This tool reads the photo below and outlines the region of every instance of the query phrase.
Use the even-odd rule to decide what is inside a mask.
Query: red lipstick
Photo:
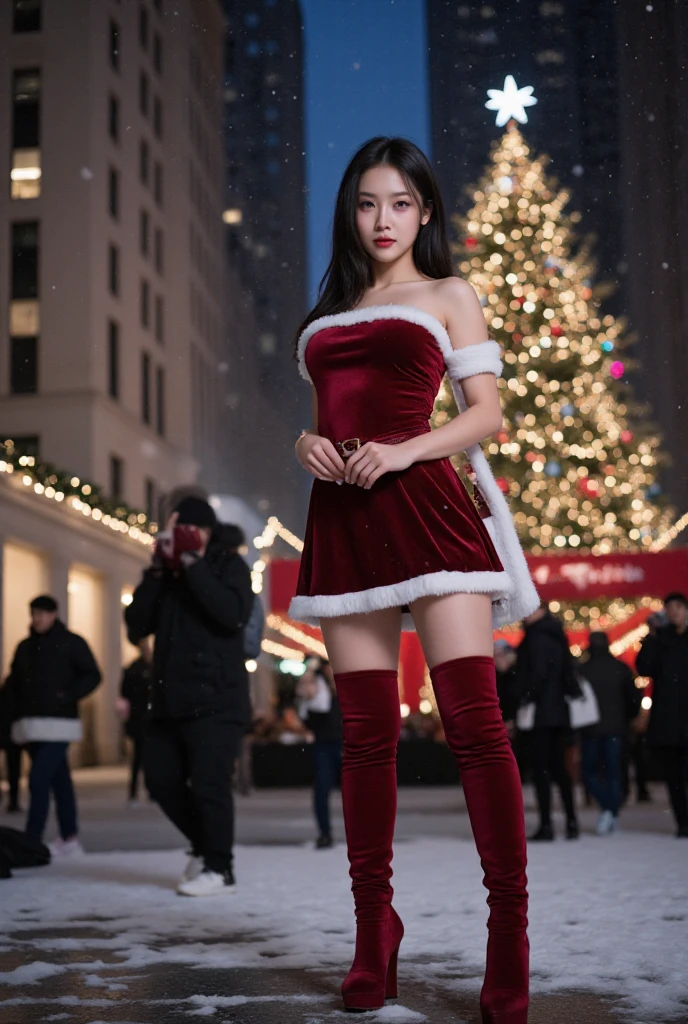
[[[381,248],[387,248],[394,244],[395,239],[386,237],[380,237],[382,238],[375,239],[374,242],[375,245]]]

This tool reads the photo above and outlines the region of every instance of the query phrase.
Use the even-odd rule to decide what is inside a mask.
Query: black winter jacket
[[[132,643],[151,634],[155,635],[153,678],[149,703],[151,716],[155,718],[182,718],[222,713],[230,720],[245,725],[251,722],[248,677],[244,660],[242,631],[250,615],[253,599],[249,568],[240,556],[222,554],[211,562],[207,557],[200,558],[187,569],[176,572],[166,569],[147,569],[124,615]]]
[[[640,675],[651,677],[653,681],[652,706],[647,735],[648,743],[657,746],[676,746],[688,743],[688,631],[681,635],[674,626],[668,625],[659,629],[655,635],[649,635],[644,639],[636,661],[636,669]]]
[[[17,646],[6,686],[10,715],[13,721],[29,718],[43,718],[78,719],[78,701],[94,691],[101,679],[100,670],[87,643],[82,637],[70,632],[58,619],[48,632],[40,634],[32,630],[30,635]]]
[[[585,730],[586,734],[595,736],[626,735],[630,721],[639,714],[642,696],[641,691],[636,688],[632,671],[626,664],[607,651],[592,651],[583,655],[579,661],[582,676],[590,682],[597,700],[600,716],[599,722]]]
[[[145,730],[151,686],[153,678],[152,666],[141,656],[126,667],[123,673],[120,689],[121,696],[129,702],[130,710],[125,725],[125,732],[130,738],[135,739],[142,737]]]
[[[562,625],[554,616],[547,612],[544,616],[526,627],[524,637],[518,649],[517,671],[518,685],[522,703],[534,702],[536,706],[534,728],[549,728],[570,727],[570,716],[566,697],[580,696],[580,689],[575,675],[574,664]]]

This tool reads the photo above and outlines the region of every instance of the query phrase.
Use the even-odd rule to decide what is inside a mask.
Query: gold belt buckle
[[[340,442],[336,442],[336,447],[343,458],[346,459],[352,455],[353,453],[361,448],[361,442],[360,438],[352,438]]]

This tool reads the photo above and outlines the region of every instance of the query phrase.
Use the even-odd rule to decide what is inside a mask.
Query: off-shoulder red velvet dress
[[[417,597],[462,592],[487,593],[497,603],[512,586],[478,510],[448,458],[416,462],[405,470],[384,475],[368,491],[358,486],[314,480],[296,595],[290,607],[291,618],[314,623],[322,618],[396,607],[404,609]],[[318,406],[318,433],[337,443],[352,439],[397,443],[430,430],[429,421],[445,370],[445,355],[435,337],[442,326],[427,314],[414,315],[408,307],[375,307],[324,318],[309,325],[301,344],[302,372],[316,387]]]

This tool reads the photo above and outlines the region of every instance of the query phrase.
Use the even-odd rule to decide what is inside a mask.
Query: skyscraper
[[[688,114],[685,98],[688,94],[688,8],[682,0],[663,0],[651,4],[643,0],[629,0],[620,19],[620,61],[621,169],[620,190],[623,203],[624,254],[628,267],[628,314],[637,338],[636,354],[640,362],[635,387],[651,404],[651,417],[659,422],[673,464],[664,472],[664,488],[681,515],[688,510],[688,471],[685,454],[685,440],[688,435]]]
[[[485,108],[488,89],[502,89],[506,75],[514,75],[518,86],[532,85],[538,104],[528,109],[528,124],[522,128],[532,150],[551,156],[550,170],[572,193],[572,204],[582,212],[581,233],[593,232],[598,236],[595,251],[602,277],[617,277],[620,259],[619,152],[616,75],[616,0],[502,0],[498,3],[427,1],[433,154],[449,212],[465,212],[470,203],[466,191],[486,164],[491,143],[499,135],[494,112]]]
[[[306,312],[306,225],[303,97],[303,27],[299,0],[223,0],[228,21],[225,66],[225,139],[227,162],[226,219],[229,229],[230,258],[254,301],[257,335],[253,340],[258,352],[261,389],[285,424],[289,439],[289,459],[294,435],[309,419],[307,390],[300,387],[291,352],[293,335]]]
[[[143,541],[109,526],[93,501],[92,483],[112,498],[156,518],[159,494],[198,480],[214,490],[224,487],[229,359],[223,327],[223,223],[224,152],[221,133],[224,21],[218,0],[143,0],[139,2],[11,0],[0,13],[0,60],[5,88],[0,90],[0,162],[6,176],[0,191],[0,263],[10,271],[0,276],[0,442],[11,438],[17,451],[54,465],[57,475],[84,483],[83,500],[73,505],[59,489],[16,479],[0,458],[2,629],[5,663],[26,622],[27,587],[53,590],[70,625],[87,635],[104,667],[107,684],[95,697],[96,745],[100,758],[117,757],[119,737],[112,698],[122,659],[121,606],[151,552]]]

